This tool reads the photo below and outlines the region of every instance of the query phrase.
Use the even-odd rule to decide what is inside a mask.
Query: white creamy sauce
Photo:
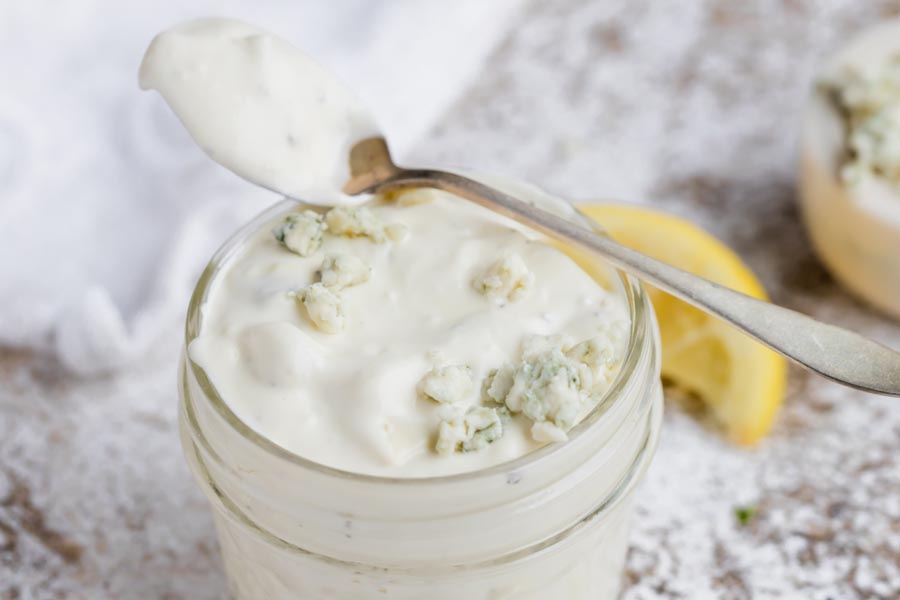
[[[476,382],[463,405],[481,404],[481,383],[490,371],[516,360],[528,335],[561,335],[573,343],[606,336],[612,328],[627,329],[628,315],[623,296],[606,290],[565,254],[541,240],[538,235],[480,207],[441,192],[430,192],[431,200],[420,204],[380,201],[371,210],[384,223],[402,224],[408,229],[404,240],[376,242],[372,238],[325,235],[319,250],[306,258],[286,249],[271,233],[276,221],[256,233],[226,265],[211,288],[203,310],[201,334],[189,347],[190,356],[206,373],[227,404],[252,428],[290,451],[322,464],[354,472],[402,477],[439,475],[474,470],[514,459],[538,447],[530,431],[532,421],[515,414],[500,439],[478,451],[440,455],[434,450],[440,421],[440,404],[420,393],[419,382],[431,369],[445,365],[466,365]],[[319,270],[326,255],[353,255],[372,268],[366,281],[341,289],[345,322],[340,333],[326,333],[317,328],[291,290],[302,290],[320,279]],[[527,290],[513,301],[501,302],[478,291],[473,283],[498,260],[511,255],[519,256],[533,276]],[[581,417],[594,406],[587,402]]]
[[[377,127],[365,107],[341,83],[285,40],[239,21],[224,19],[202,19],[182,24],[155,37],[140,66],[139,81],[143,89],[155,89],[162,95],[196,141],[212,159],[246,179],[287,196],[317,205],[352,204],[364,199],[345,196],[340,191],[349,177],[348,150],[355,142],[377,133]]]

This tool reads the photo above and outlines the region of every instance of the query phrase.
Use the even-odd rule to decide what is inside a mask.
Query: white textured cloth
[[[163,325],[183,313],[192,283],[215,247],[242,222],[275,200],[212,163],[193,143],[158,95],[138,90],[135,73],[144,50],[155,33],[187,18],[216,15],[245,19],[286,37],[343,77],[370,104],[401,157],[463,89],[503,33],[520,0],[456,0],[362,0],[237,3],[206,0],[183,2],[93,0],[37,1],[0,4],[0,266],[0,345],[30,347],[56,355],[68,368],[85,374],[111,369],[140,357]]]

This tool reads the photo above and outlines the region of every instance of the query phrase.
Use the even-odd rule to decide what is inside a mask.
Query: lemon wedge
[[[647,286],[659,323],[662,346],[662,374],[679,387],[698,396],[732,441],[751,446],[769,431],[783,399],[787,372],[786,361],[777,354],[725,323],[660,290]],[[766,293],[758,279],[733,251],[710,234],[688,221],[657,211],[641,207],[615,204],[592,204],[578,207],[587,215],[598,222],[616,241],[667,263],[754,297],[766,299]]]

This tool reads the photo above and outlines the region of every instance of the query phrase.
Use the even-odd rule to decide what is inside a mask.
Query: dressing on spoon
[[[195,140],[212,159],[249,181],[293,198],[320,205],[359,204],[366,199],[342,194],[341,189],[350,176],[347,158],[352,144],[377,132],[376,124],[364,105],[340,82],[288,42],[269,33],[239,21],[215,18],[190,21],[157,35],[144,55],[139,74],[140,87],[158,90]]]

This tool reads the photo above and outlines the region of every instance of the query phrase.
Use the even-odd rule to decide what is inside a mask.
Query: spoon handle
[[[821,322],[798,312],[750,297],[637,252],[569,221],[474,180],[452,173],[434,170],[399,170],[378,187],[382,190],[410,187],[431,187],[445,190],[468,199],[555,238],[572,243],[601,255],[614,265],[733,325],[775,351],[811,370],[844,385],[879,394],[900,396],[900,353],[851,331]]]

